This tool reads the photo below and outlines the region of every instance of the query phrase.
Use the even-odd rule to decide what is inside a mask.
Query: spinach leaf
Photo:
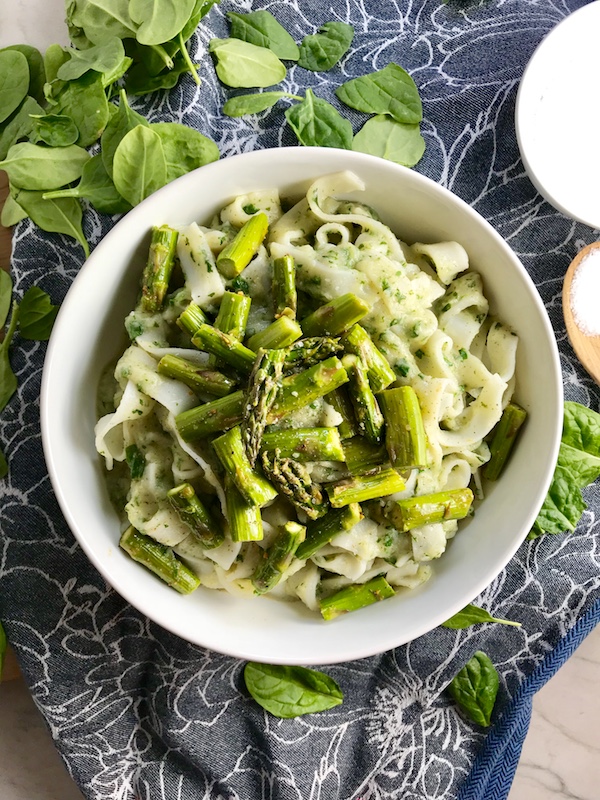
[[[167,167],[167,183],[197,168],[218,160],[220,156],[219,150],[214,141],[195,130],[182,124],[164,122],[151,124],[150,128],[160,135]]]
[[[338,63],[348,50],[354,37],[354,28],[349,24],[342,22],[328,22],[322,26],[317,34],[305,36],[301,44],[298,65],[308,70],[316,72],[327,71]]]
[[[27,214],[15,201],[11,194],[6,197],[0,216],[0,224],[5,227],[11,227],[15,225],[23,219],[27,218]]]
[[[90,157],[86,150],[76,145],[58,148],[49,148],[27,142],[11,146],[5,160],[0,163],[0,168],[6,171],[13,186],[30,190],[49,190],[61,187],[80,178],[84,164],[88,161]]]
[[[120,142],[114,154],[113,168],[113,179],[118,192],[133,206],[139,203],[167,182],[167,165],[161,138],[158,134],[149,127],[139,125],[127,133]]]
[[[35,99],[31,97],[27,97],[15,113],[2,125],[0,125],[0,159],[5,159],[10,148],[21,140],[29,137],[33,131],[34,125],[31,115],[44,114],[43,108],[39,105]]]
[[[343,694],[336,682],[324,673],[302,667],[270,665],[250,662],[244,668],[244,678],[247,689],[256,702],[273,715],[280,718],[291,718],[332,708],[343,703]]]
[[[138,26],[136,33],[137,41],[145,45],[157,45],[173,39],[185,26],[195,8],[195,0],[129,0],[129,11],[131,18]]]
[[[72,118],[79,131],[78,146],[87,147],[96,142],[102,133],[109,120],[109,112],[108,103],[101,75],[92,71],[86,73],[79,79],[67,82],[56,97],[56,104],[53,109],[53,113],[68,116]]]
[[[300,50],[292,37],[275,18],[271,13],[265,10],[261,10],[243,14],[232,12],[227,14],[231,24],[231,37],[245,41],[258,46],[270,49],[278,58],[295,61],[299,58]]]
[[[508,620],[496,618],[492,616],[484,609],[472,604],[469,604],[456,614],[444,622],[441,626],[451,629],[463,629],[479,623],[498,623],[510,626],[520,627],[520,623]]]
[[[59,68],[70,58],[67,50],[58,44],[51,44],[46,50],[44,54],[44,65],[46,77],[46,82],[50,84],[57,79]]]
[[[71,81],[82,77],[86,72],[93,70],[102,74],[111,74],[120,69],[125,58],[125,52],[122,41],[118,37],[113,37],[102,44],[93,46],[85,50],[69,49],[67,52],[69,56],[68,60],[61,64],[57,71],[57,78],[64,81]],[[130,58],[127,64],[131,64]]]
[[[130,471],[131,480],[139,480],[143,475],[146,464],[146,460],[144,455],[134,443],[125,448],[125,458]]]
[[[183,57],[178,57],[174,60],[172,69],[162,71],[154,75],[150,73],[144,64],[140,63],[134,66],[127,74],[126,83],[127,92],[132,95],[137,96],[149,94],[155,91],[174,88],[182,74],[189,72],[189,65]]]
[[[418,124],[422,119],[422,108],[418,90],[411,76],[400,66],[392,62],[381,70],[349,81],[336,89],[336,94],[343,103],[359,111],[376,114],[387,114],[398,122],[408,124]]]
[[[0,55],[0,123],[7,119],[19,106],[27,95],[30,81],[29,66],[26,58],[22,53],[12,50],[1,50]]]
[[[148,127],[149,123],[146,119],[131,108],[128,103],[125,91],[121,89],[120,96],[120,102],[117,113],[109,119],[101,138],[101,156],[108,175],[112,178],[113,172],[113,163],[115,151],[125,135],[139,125]]]
[[[5,633],[1,623],[0,624],[0,680],[2,674],[4,659],[7,647],[7,642]],[[4,477],[7,472],[3,470],[6,466],[6,462],[3,455],[1,454],[1,460],[5,463],[0,465],[0,477]]]
[[[82,221],[82,211],[81,206],[75,198],[64,198],[53,200],[44,200],[42,191],[29,191],[17,189],[12,189],[15,201],[21,206],[36,225],[48,232],[62,233],[75,239],[81,244],[87,257],[89,257],[89,247],[83,233],[81,225]]]
[[[44,98],[43,88],[46,78],[43,57],[38,49],[29,45],[23,44],[15,44],[2,49],[0,53],[8,51],[15,51],[24,55],[28,63],[29,73],[29,85],[27,94],[42,103]]]
[[[0,479],[4,478],[8,473],[8,463],[6,457],[0,449]],[[3,645],[2,642],[2,634],[0,634],[0,680],[1,678],[3,663],[4,652],[2,649]]]
[[[499,679],[497,671],[488,656],[483,651],[477,651],[463,669],[453,678],[448,687],[448,691],[466,717],[477,724],[485,727],[489,726],[499,686]]]
[[[72,0],[67,7],[67,23],[69,27],[80,29],[88,40],[94,44],[102,44],[116,36],[121,39],[134,38],[138,27],[129,14],[129,0]]]
[[[73,120],[69,117],[64,115],[49,114],[47,115],[32,115],[33,122],[32,141],[37,142],[41,141],[52,147],[65,147],[73,144],[79,139],[79,132]]]
[[[336,109],[325,100],[315,97],[311,89],[307,89],[304,100],[300,103],[295,104],[286,110],[285,115],[301,145],[310,146],[337,147],[351,150],[353,134],[350,122],[342,117]]]
[[[226,101],[222,109],[224,114],[231,117],[240,117],[246,115],[255,114],[263,111],[275,105],[279,99],[286,97],[301,100],[302,98],[283,91],[274,91],[272,92],[267,92],[239,95]]]
[[[0,269],[0,330],[4,328],[12,302],[12,293],[13,283],[10,274],[4,269]]]
[[[201,20],[215,4],[221,0],[196,0],[194,7],[188,20],[180,32],[184,42],[188,40],[196,30]]]
[[[125,213],[131,209],[131,205],[119,194],[106,170],[101,154],[96,154],[84,166],[80,182],[76,186],[43,194],[43,200],[71,197],[84,199],[91,203],[99,212],[111,215]]]
[[[10,324],[0,345],[0,412],[2,412],[12,397],[17,388],[17,380],[10,363],[9,354],[9,348],[18,324],[19,314],[19,305],[13,300]]]
[[[600,477],[600,414],[578,403],[567,401],[564,405],[563,433],[556,467],[550,488],[528,538],[535,538],[545,533],[556,534],[575,530],[583,512],[587,507],[580,490]]]
[[[52,305],[49,295],[37,286],[32,286],[24,294],[19,307],[19,331],[21,336],[26,339],[40,341],[45,341],[49,338],[53,324],[59,309],[59,305]]]
[[[425,142],[420,132],[418,124],[410,125],[397,122],[384,115],[376,115],[368,120],[354,138],[352,146],[353,150],[362,152],[380,157],[408,167],[414,166],[421,158],[425,150]]]
[[[276,55],[268,49],[240,40],[232,38],[226,39],[212,39],[209,46],[209,50],[217,58],[216,70],[218,77],[225,85],[235,88],[264,88],[281,82],[287,74],[286,68]]]

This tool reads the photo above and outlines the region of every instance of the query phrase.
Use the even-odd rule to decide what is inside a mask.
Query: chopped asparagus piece
[[[279,390],[285,357],[285,350],[259,350],[253,370],[250,376],[244,403],[241,431],[246,454],[251,465],[254,466],[259,452],[261,440],[267,423],[267,417],[274,403]]]
[[[294,260],[291,255],[285,255],[274,260],[273,265],[273,278],[272,287],[274,302],[274,314],[275,318],[286,316],[295,319],[297,307],[296,276],[296,268]]]
[[[415,391],[410,385],[389,389],[379,393],[378,398],[386,423],[385,441],[390,460],[395,469],[404,470],[415,468],[421,468],[427,466],[427,443],[419,401]]]
[[[256,354],[235,338],[207,324],[201,324],[192,337],[192,343],[200,350],[211,353],[243,374],[249,374],[253,368]]]
[[[268,451],[278,450],[282,458],[292,458],[296,461],[301,462],[328,461],[345,461],[345,452],[337,428],[329,427],[322,427],[318,428],[305,428],[289,429],[267,433],[263,435],[261,443],[261,450]]]
[[[277,450],[273,452],[267,451],[262,452],[262,464],[265,473],[283,496],[287,497],[293,505],[300,509],[311,519],[316,519],[326,514],[328,505],[322,494],[320,486],[312,482],[310,474],[304,465],[291,459],[282,458]]]
[[[339,359],[332,357],[304,371],[290,376],[284,379],[276,400],[268,419],[269,424],[275,422],[286,416],[292,411],[305,406],[317,399],[327,394],[348,380],[348,376]]]
[[[268,228],[268,219],[265,213],[261,212],[251,217],[242,227],[231,242],[220,252],[217,258],[217,268],[226,279],[233,279],[242,272],[256,254],[266,235]]]
[[[386,358],[376,346],[365,329],[356,323],[341,339],[347,352],[354,354],[359,357],[366,368],[367,374],[371,388],[376,393],[381,391],[396,380],[396,375]]]
[[[405,531],[427,524],[465,518],[470,510],[474,495],[470,489],[464,488],[423,495],[392,502],[385,512],[386,516],[398,531]]]
[[[247,457],[244,446],[240,427],[236,426],[212,442],[213,447],[225,470],[232,479],[246,502],[260,507],[271,501],[277,496],[277,492],[273,486],[253,469]]]
[[[342,416],[342,422],[337,426],[341,437],[344,441],[358,435],[358,429],[352,403],[347,391],[347,387],[341,387],[331,392],[327,397],[327,402]]]
[[[296,370],[305,369],[316,364],[333,355],[337,355],[341,353],[343,349],[338,338],[328,337],[310,337],[296,341],[289,346],[286,358],[286,368]]]
[[[181,314],[177,320],[177,324],[181,329],[187,331],[192,337],[201,325],[208,323],[208,318],[201,308],[196,303],[191,302]]]
[[[279,582],[292,563],[298,546],[304,541],[306,533],[305,527],[293,521],[289,521],[283,527],[270,547],[263,552],[263,558],[257,567],[252,577],[252,583],[257,594],[263,594],[272,590]]]
[[[517,404],[509,403],[505,408],[501,418],[494,431],[490,446],[491,458],[483,469],[484,477],[492,481],[497,479],[502,471],[516,441],[519,431],[527,416],[527,412]]]
[[[224,397],[195,407],[183,412],[176,416],[175,421],[178,431],[184,440],[191,441],[199,439],[220,431],[225,431],[241,422],[244,399],[244,390],[239,390]]]
[[[251,304],[251,298],[247,295],[241,292],[236,292],[226,291],[223,295],[217,316],[215,320],[214,327],[239,341],[243,341],[244,337]]]
[[[299,546],[296,552],[297,559],[305,560],[311,557],[323,546],[328,543],[339,533],[349,530],[364,518],[359,503],[354,503],[342,508],[330,510],[325,516],[308,524],[305,541]]]
[[[235,381],[222,373],[215,370],[205,369],[180,357],[166,354],[159,362],[157,368],[159,373],[182,382],[200,395],[210,395],[218,397],[223,397],[231,393],[237,385]]]
[[[336,482],[327,486],[327,491],[332,506],[336,508],[342,507],[352,503],[356,503],[387,496],[404,490],[405,484],[398,472],[391,468],[387,468],[377,472],[363,475],[359,475]]]
[[[296,321],[286,316],[281,316],[271,324],[248,339],[246,343],[247,347],[256,352],[260,349],[275,349],[286,348],[302,336],[302,330]]]
[[[203,547],[210,549],[218,546],[223,542],[224,536],[223,530],[206,507],[200,500],[191,484],[184,482],[167,492],[167,498],[183,522],[189,526],[193,535]]]
[[[178,232],[166,225],[152,228],[151,239],[148,259],[142,277],[142,306],[145,311],[152,313],[158,312],[162,307],[165,295],[167,291],[175,259]]]
[[[170,586],[182,594],[188,594],[196,589],[200,584],[200,579],[181,561],[176,557],[171,548],[161,544],[131,526],[122,534],[119,545],[129,556],[149,569]]]
[[[349,392],[360,432],[371,444],[378,444],[383,441],[384,425],[384,419],[374,394],[370,387],[366,372],[361,361],[357,356],[351,354],[343,357],[342,363],[347,372],[349,380]]]
[[[238,490],[235,483],[227,473],[224,487],[225,491],[226,507],[231,539],[235,542],[259,541],[263,539],[263,525],[259,506],[246,502]]]
[[[370,310],[369,305],[355,295],[349,293],[339,297],[320,307],[302,321],[301,325],[305,336],[311,337],[325,335],[334,336],[342,333],[365,316]]]
[[[363,584],[355,584],[344,588],[333,595],[320,601],[319,606],[324,620],[331,620],[345,613],[359,609],[393,596],[396,592],[383,576],[379,576]]]
[[[388,465],[388,454],[384,445],[373,445],[364,438],[359,435],[350,439],[345,440],[343,444],[345,459],[349,472],[353,475],[360,475],[368,472],[379,471]]]

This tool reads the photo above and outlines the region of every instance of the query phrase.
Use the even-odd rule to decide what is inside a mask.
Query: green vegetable
[[[8,463],[6,457],[0,449],[0,479],[4,478],[8,473]],[[3,654],[1,651],[2,644],[0,640],[0,680],[1,678],[2,662],[2,658]]]
[[[102,134],[101,141],[101,156],[108,175],[112,178],[113,174],[113,167],[114,155],[120,143],[127,134],[139,125],[149,127],[149,124],[145,118],[129,107],[125,91],[121,89],[120,96],[120,101],[117,113],[110,118]]]
[[[80,29],[85,35],[86,39],[94,44],[103,44],[116,36],[121,39],[135,38],[137,26],[131,17],[127,0],[69,0],[66,10],[66,20],[69,28]]]
[[[422,108],[418,90],[412,78],[403,68],[392,62],[381,70],[349,81],[336,89],[336,95],[345,104],[359,111],[375,114],[387,114],[398,122],[411,125],[418,124],[422,118]]]
[[[144,311],[154,314],[161,310],[168,288],[175,261],[178,236],[178,231],[166,225],[152,227],[151,238],[148,256],[141,280],[141,304]]]
[[[275,488],[257,472],[253,468],[246,454],[242,437],[240,426],[236,426],[221,436],[212,441],[212,445],[223,467],[235,484],[246,503],[261,507],[273,500],[277,495]]]
[[[349,121],[343,118],[335,108],[326,101],[315,96],[310,88],[308,88],[302,101],[292,106],[286,110],[285,115],[299,142],[305,146],[318,146],[351,149],[353,134],[352,127]]]
[[[9,355],[9,348],[18,324],[19,308],[17,303],[13,300],[11,319],[3,340],[0,344],[0,412],[4,410],[17,388],[17,380],[10,364]],[[4,297],[7,290],[7,282],[3,277],[2,293]],[[12,280],[9,287],[12,291]]]
[[[217,547],[223,542],[224,532],[209,510],[198,497],[192,485],[185,482],[167,491],[167,498],[180,518],[190,529],[196,540],[207,549]]]
[[[31,115],[44,115],[44,110],[33,97],[27,97],[13,115],[0,126],[0,159],[5,159],[10,148],[20,140],[28,138],[32,134],[34,127],[34,121]]]
[[[132,558],[153,572],[170,586],[182,594],[188,594],[196,589],[200,583],[199,579],[174,553],[172,549],[155,541],[155,540],[131,527],[122,534],[119,545]]]
[[[100,153],[91,158],[84,166],[80,182],[75,187],[43,193],[43,199],[74,198],[83,198],[89,201],[99,212],[113,215],[127,212],[132,207],[117,191],[106,169]]]
[[[68,60],[69,56],[67,50],[58,44],[50,44],[46,50],[43,57],[46,84],[50,84],[57,79],[58,69]],[[48,90],[45,87],[44,92]]]
[[[113,179],[117,190],[133,207],[167,183],[167,164],[161,138],[158,134],[149,127],[137,126],[125,134],[115,151],[113,162]]]
[[[12,186],[34,191],[56,189],[80,178],[82,173],[83,167],[90,157],[86,150],[76,145],[58,148],[50,148],[26,142],[11,146],[5,160],[0,163],[0,168],[7,172]]]
[[[32,116],[33,122],[33,134],[35,143],[41,141],[52,147],[65,147],[76,143],[79,137],[79,131],[73,120],[69,116],[50,114],[48,115],[36,115]]]
[[[195,7],[195,0],[129,0],[129,13],[132,20],[139,26],[136,32],[137,41],[145,45],[157,45],[174,38],[183,28],[189,19]]]
[[[54,114],[68,116],[73,120],[79,131],[78,146],[87,147],[93,144],[99,139],[109,120],[109,107],[101,75],[95,72],[89,72],[76,80],[67,82],[57,95],[52,110]]]
[[[534,539],[544,533],[558,534],[567,531],[574,531],[584,511],[587,507],[580,490],[600,477],[600,414],[578,403],[567,401],[564,405],[563,433],[556,467],[550,488],[529,537]]]
[[[451,629],[463,629],[475,624],[484,623],[497,623],[516,627],[520,627],[521,623],[493,617],[484,609],[472,604],[469,604],[443,623],[442,626]]]
[[[188,61],[181,57],[177,57],[173,62],[173,67],[156,75],[151,74],[143,63],[139,63],[135,65],[128,71],[126,79],[126,89],[129,94],[138,96],[148,94],[159,90],[174,88],[178,82],[181,75],[190,71],[190,66]]]
[[[21,336],[26,339],[41,341],[47,340],[50,336],[53,324],[59,309],[58,305],[53,305],[48,294],[36,286],[32,286],[24,294],[19,307],[19,331]]]
[[[490,444],[490,459],[484,467],[483,474],[489,480],[496,480],[501,473],[507,461],[514,446],[521,427],[526,420],[527,412],[515,403],[509,403],[503,411],[501,419],[495,427]]]
[[[112,77],[117,76],[113,79],[120,78],[132,61],[131,59],[126,59],[125,52],[122,41],[117,37],[113,37],[102,44],[93,46],[85,50],[69,49],[67,52],[70,58],[57,69],[56,77],[61,80],[66,81],[76,80],[90,70]]]
[[[267,423],[267,417],[274,403],[279,390],[285,356],[285,351],[277,349],[269,350],[259,349],[255,362],[249,378],[244,400],[241,430],[241,436],[249,463],[254,468],[257,459],[263,434]]]
[[[0,622],[0,681],[2,674],[4,659],[7,648],[7,641],[5,633],[2,625]],[[6,473],[2,473],[3,465],[0,465],[0,477],[4,477]]]
[[[0,330],[3,328],[6,322],[11,305],[12,299],[12,289],[13,285],[11,275],[5,270],[0,268]]]
[[[451,681],[448,687],[448,691],[460,709],[468,719],[484,727],[489,727],[499,685],[499,679],[497,671],[488,656],[483,651],[477,651],[470,660]]]
[[[167,183],[197,168],[218,160],[220,156],[218,147],[212,140],[190,127],[177,123],[162,122],[151,124],[150,129],[158,134],[162,143],[167,169]]]
[[[393,596],[396,592],[383,576],[379,576],[363,584],[356,584],[345,587],[333,595],[322,600],[318,603],[324,620],[334,619],[342,614],[354,611]]]
[[[224,105],[222,110],[225,115],[232,117],[239,117],[259,113],[275,105],[281,99],[286,97],[298,100],[302,99],[298,96],[282,91],[273,91],[271,92],[265,92],[239,95],[228,100]]]
[[[133,444],[126,447],[125,454],[126,462],[130,471],[131,480],[138,480],[142,477],[145,470],[146,460],[144,455],[135,444]]]
[[[263,10],[243,14],[228,12],[228,16],[231,26],[231,37],[271,50],[280,59],[296,61],[299,57],[300,50],[292,37],[270,12]]]
[[[272,715],[281,718],[291,718],[332,708],[343,703],[343,694],[336,682],[324,673],[302,667],[259,664],[255,662],[248,662],[244,670],[244,680],[249,693],[258,704]]]
[[[264,534],[260,507],[252,503],[248,503],[242,496],[230,475],[226,472],[224,484],[226,502],[227,516],[229,523],[230,534],[232,541],[237,542],[258,541],[262,540]]]
[[[425,143],[418,124],[407,124],[398,122],[384,115],[378,115],[368,120],[361,129],[354,137],[352,145],[353,150],[377,156],[408,167],[416,165],[423,156],[425,149]]]
[[[9,118],[27,96],[30,82],[29,66],[26,57],[22,53],[12,50],[1,50],[0,55],[0,123]]]
[[[209,46],[209,51],[214,54],[217,61],[216,71],[221,82],[228,86],[236,88],[264,88],[281,82],[286,76],[286,68],[276,55],[268,49],[234,38],[226,39],[212,39]]]
[[[301,43],[298,61],[298,65],[308,70],[316,72],[327,71],[337,64],[349,49],[354,36],[354,28],[349,24],[342,22],[328,22],[322,26],[317,34],[306,36]]]
[[[306,528],[293,521],[287,521],[278,533],[275,539],[267,550],[262,551],[261,559],[252,577],[252,583],[256,594],[261,594],[271,591],[279,582],[292,563],[297,548],[305,538]]]
[[[47,232],[62,233],[75,239],[80,243],[84,250],[86,257],[89,257],[89,247],[82,231],[82,211],[81,206],[75,198],[64,198],[53,200],[44,200],[42,191],[29,191],[16,189],[13,195],[15,200],[24,210],[34,223]]]
[[[39,102],[43,102],[44,98],[44,93],[43,89],[46,81],[46,75],[43,57],[37,48],[24,44],[14,44],[0,50],[0,54],[9,51],[15,51],[24,55],[27,61],[29,70],[29,85],[27,94]]]
[[[241,273],[258,251],[268,231],[268,217],[263,211],[250,217],[236,234],[232,241],[217,255],[217,267],[225,278],[232,279]]]
[[[16,202],[10,194],[6,198],[0,216],[0,224],[5,227],[11,227],[15,225],[23,219],[27,218],[27,214]]]

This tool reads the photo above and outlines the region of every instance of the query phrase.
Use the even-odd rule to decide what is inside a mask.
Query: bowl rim
[[[284,163],[288,158],[305,159],[308,167],[315,150],[322,159],[336,152],[366,167],[377,163],[380,169],[383,159],[365,154],[331,148],[304,148],[289,147],[254,151],[230,156],[182,176],[154,193],[117,222],[98,244],[82,266],[68,290],[56,320],[45,358],[40,397],[40,415],[43,450],[52,486],[62,512],[75,538],[89,560],[109,585],[139,612],[163,628],[191,643],[236,658],[261,661],[260,653],[242,649],[234,643],[208,642],[201,636],[190,636],[190,632],[175,619],[165,619],[156,608],[140,602],[134,585],[116,583],[107,564],[98,557],[75,517],[60,479],[55,457],[56,448],[60,448],[60,441],[56,441],[51,426],[53,385],[59,380],[60,344],[66,330],[70,305],[75,302],[77,289],[96,266],[124,226],[124,221],[144,216],[152,203],[195,185],[200,173],[206,179],[208,170],[217,171],[223,163],[254,162],[275,158]],[[521,531],[529,531],[538,513],[550,485],[559,448],[562,429],[563,387],[557,342],[545,307],[532,279],[515,253],[488,221],[467,203],[444,186],[419,173],[391,162],[384,162],[387,169],[410,175],[412,181],[448,198],[470,217],[486,228],[516,267],[528,290],[529,300],[536,306],[551,351],[557,410],[554,430],[547,431],[552,440],[552,458],[543,475],[536,500],[522,524]],[[322,658],[315,658],[313,654],[305,659],[269,654],[269,662],[281,664],[334,664],[375,655],[406,643],[432,630],[481,593],[504,569],[522,543],[523,536],[514,537],[504,553],[503,563],[498,562],[478,577],[469,588],[469,600],[462,597],[452,605],[441,608],[427,625],[405,639],[392,632],[376,647],[356,641],[342,654],[331,653]],[[324,162],[310,165],[316,177],[341,171],[328,168]],[[121,276],[126,263],[119,268]]]

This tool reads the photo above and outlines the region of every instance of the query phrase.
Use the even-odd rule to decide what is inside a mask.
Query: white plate
[[[534,53],[523,75],[516,101],[516,132],[523,162],[531,180],[541,194],[559,211],[594,228],[600,227],[600,2],[593,2],[572,13],[544,38]]]

